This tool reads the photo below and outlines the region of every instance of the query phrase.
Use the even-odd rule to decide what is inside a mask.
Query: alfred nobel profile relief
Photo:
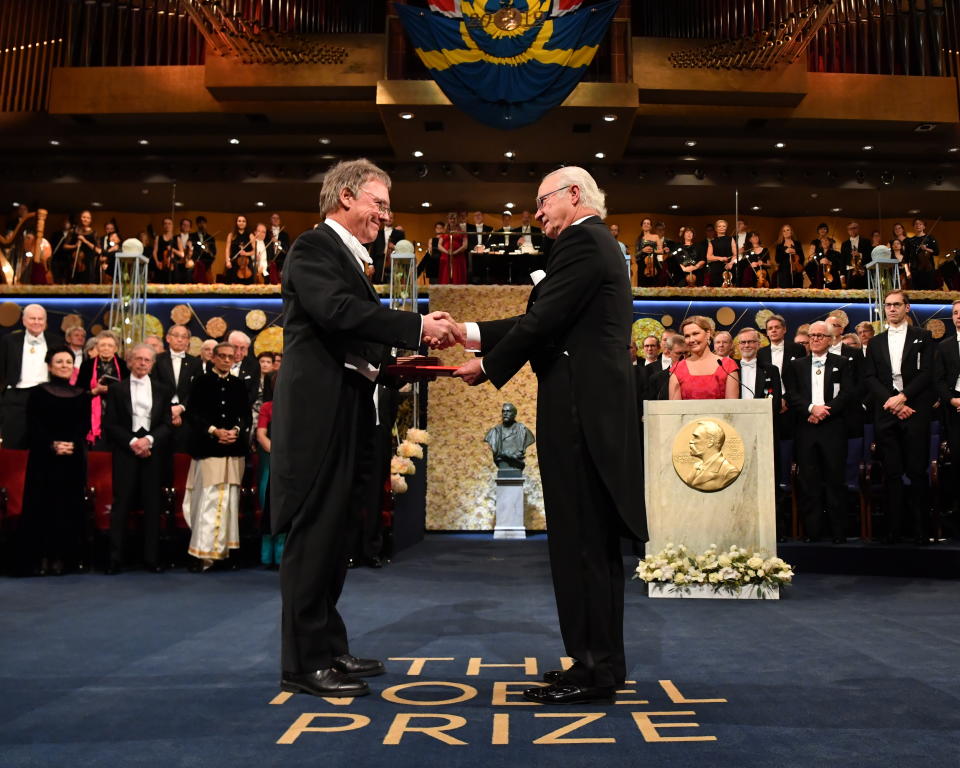
[[[497,467],[502,470],[509,469],[523,471],[525,464],[525,455],[527,448],[534,444],[535,438],[532,432],[523,424],[516,421],[517,409],[512,403],[504,403],[501,412],[501,423],[491,428],[483,440],[490,446],[493,459]]]
[[[675,469],[683,482],[692,489],[704,492],[714,492],[726,488],[738,478],[743,468],[743,450],[742,441],[732,427],[712,419],[702,419],[691,423],[682,429],[675,439],[673,457]],[[735,449],[725,454],[729,436],[736,445]]]

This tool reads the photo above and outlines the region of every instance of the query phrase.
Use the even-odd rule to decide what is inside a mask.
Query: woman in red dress
[[[451,213],[448,218],[447,231],[439,236],[440,264],[439,284],[467,284],[467,257],[466,253],[467,243],[466,233],[459,229],[456,213]]]
[[[670,376],[669,395],[671,400],[715,399],[739,399],[740,391],[739,370],[734,360],[714,354],[710,349],[709,343],[713,330],[712,324],[707,318],[700,316],[690,316],[679,326],[686,342],[688,357],[676,363]]]

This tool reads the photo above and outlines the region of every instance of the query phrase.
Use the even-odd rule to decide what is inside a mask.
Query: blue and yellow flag
[[[550,109],[562,103],[580,80],[593,58],[620,1],[610,0],[583,7],[578,0],[430,0],[430,11],[398,4],[395,8],[418,55],[445,94],[456,106],[482,123],[502,129],[518,128],[535,122]]]

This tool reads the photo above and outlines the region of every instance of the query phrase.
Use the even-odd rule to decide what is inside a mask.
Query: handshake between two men
[[[467,331],[465,323],[457,323],[448,312],[437,311],[424,316],[422,330],[422,342],[432,349],[445,349],[459,344],[467,349]],[[479,358],[475,358],[461,366],[451,375],[462,379],[468,384],[472,386],[485,382],[486,378]]]

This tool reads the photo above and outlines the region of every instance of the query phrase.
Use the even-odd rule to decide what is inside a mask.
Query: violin
[[[865,269],[863,266],[863,262],[862,255],[857,251],[851,251],[851,271],[854,276],[863,276],[865,273]]]
[[[821,263],[824,285],[831,285],[834,281],[834,277],[831,263],[829,259],[824,259]]]
[[[74,230],[77,246],[75,252],[74,262],[72,276],[78,273],[83,274],[87,272],[88,267],[87,260],[87,256],[84,250],[84,246],[92,249],[95,247],[86,239],[85,235],[93,234],[91,229],[83,230],[78,226]]]
[[[733,274],[731,269],[725,268],[722,274],[722,286],[720,287],[727,288],[732,287],[733,283]]]
[[[791,272],[799,274],[803,272],[803,266],[804,266],[802,257],[797,252],[795,246],[792,241],[790,245],[785,244],[785,249],[789,255]]]
[[[250,260],[248,255],[244,251],[237,254],[236,263],[236,270],[235,275],[238,280],[243,280],[252,279],[253,275],[253,271],[250,267]]]
[[[650,278],[656,276],[656,259],[655,250],[650,250],[652,251],[644,256],[644,276]],[[656,249],[656,242],[644,240],[642,243],[641,250],[649,247],[652,249]]]

